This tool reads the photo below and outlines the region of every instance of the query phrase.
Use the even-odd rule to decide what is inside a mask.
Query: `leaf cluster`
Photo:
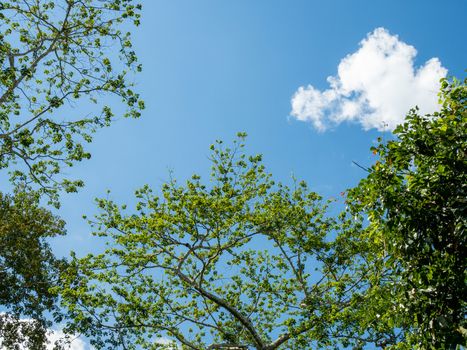
[[[129,32],[121,31],[126,23],[139,24],[141,6],[130,0],[64,0],[58,1],[20,0],[8,0],[0,3],[0,167],[9,169],[12,183],[36,187],[48,195],[54,204],[58,205],[58,189],[74,192],[83,185],[82,181],[65,179],[60,176],[61,168],[91,157],[84,147],[85,143],[91,142],[93,132],[110,124],[114,118],[114,113],[109,105],[94,106],[90,114],[84,115],[73,108],[79,100],[81,110],[85,105],[83,98],[93,105],[101,101],[102,95],[114,96],[128,106],[124,116],[138,117],[144,105],[138,94],[134,92],[127,76],[128,71],[140,71],[141,67],[133,50]]]

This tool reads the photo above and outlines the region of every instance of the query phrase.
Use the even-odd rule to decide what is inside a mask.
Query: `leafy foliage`
[[[78,99],[82,108],[84,96],[92,103],[98,103],[102,94],[114,95],[129,107],[125,116],[138,117],[144,104],[132,89],[127,77],[127,70],[141,70],[131,44],[130,35],[120,30],[125,22],[139,24],[141,6],[130,0],[62,0],[58,1],[26,0],[10,0],[0,2],[0,168],[9,168],[12,182],[37,186],[58,206],[57,190],[62,189],[71,192],[84,184],[78,180],[72,181],[58,176],[63,165],[71,166],[74,162],[89,158],[90,154],[83,148],[83,142],[91,142],[94,130],[109,125],[113,119],[112,109],[106,105],[102,106],[101,111],[83,116],[75,116],[81,112],[72,108]]]
[[[56,311],[56,303],[57,295],[50,290],[57,284],[60,271],[65,267],[65,262],[55,258],[46,239],[64,234],[64,222],[38,206],[38,197],[23,193],[19,193],[14,196],[5,196],[0,193],[0,304],[4,312],[0,313],[0,347],[7,349],[16,349],[19,343],[31,349],[42,349],[49,323],[44,316],[45,311],[51,312]],[[29,320],[20,320],[24,318]]]
[[[364,310],[360,310],[360,328],[371,333],[383,328],[396,328],[400,335],[386,340],[396,348],[444,349],[466,344],[466,264],[467,172],[467,91],[466,82],[443,80],[440,95],[441,111],[422,117],[415,108],[408,114],[406,122],[395,129],[396,140],[381,143],[372,150],[380,158],[371,168],[367,177],[348,193],[349,209],[348,214],[361,220],[367,216],[370,224],[364,229],[355,231],[341,243],[360,265],[364,267],[362,256],[370,257],[369,262],[380,267],[378,274],[360,271],[361,278],[372,280],[371,287],[365,291],[369,301],[364,307],[373,315],[377,315],[378,323],[368,318]],[[359,244],[360,248],[351,252],[350,246]]]
[[[46,210],[39,207],[39,198],[45,194],[49,199],[49,203],[59,206],[58,195],[61,190],[73,192],[83,185],[82,181],[66,179],[61,173],[63,168],[90,157],[83,144],[92,141],[92,134],[99,128],[109,125],[114,119],[114,111],[108,106],[101,103],[103,95],[107,95],[112,104],[119,99],[126,108],[125,117],[138,117],[144,104],[134,91],[127,75],[128,71],[141,71],[132,47],[130,34],[121,30],[126,24],[138,25],[141,6],[130,0],[9,0],[0,2],[0,169],[7,169],[16,192],[14,196],[0,195],[0,306],[4,312],[0,313],[1,348],[14,349],[21,347],[35,349],[45,348],[47,327],[52,323],[44,315],[54,314],[60,322],[60,314],[56,305],[57,295],[50,289],[55,286],[64,263],[54,257],[46,240],[52,236],[64,234],[64,223]],[[93,110],[87,115],[86,108]],[[79,101],[79,110],[74,108]]]
[[[93,338],[93,345],[100,349],[121,345],[126,349],[145,348],[173,348],[156,340],[162,337],[173,340],[183,349],[216,349],[229,344],[232,348],[277,349],[301,349],[332,346],[332,319],[345,305],[345,292],[336,297],[332,248],[327,239],[336,223],[325,215],[326,207],[316,193],[309,191],[305,183],[296,183],[293,189],[274,182],[261,163],[261,156],[246,157],[241,139],[246,135],[240,134],[240,139],[231,150],[219,142],[213,147],[211,183],[206,186],[196,174],[182,186],[173,180],[162,186],[160,197],[155,195],[147,186],[137,192],[137,212],[133,214],[110,200],[98,200],[102,212],[93,223],[97,236],[107,239],[108,247],[105,253],[72,260],[70,269],[64,276],[66,288],[60,292],[73,320],[70,330],[82,332]]]

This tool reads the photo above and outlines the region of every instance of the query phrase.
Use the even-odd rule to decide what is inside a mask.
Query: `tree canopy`
[[[41,349],[46,342],[47,327],[52,323],[44,316],[44,312],[52,313],[58,310],[56,306],[57,295],[50,289],[57,285],[59,276],[65,265],[65,261],[55,258],[47,241],[48,238],[65,234],[64,222],[38,205],[38,197],[24,192],[11,196],[0,194],[0,304],[2,308],[0,315],[0,347],[7,349],[16,349],[19,343],[30,349]]]
[[[51,290],[57,283],[64,261],[55,258],[48,244],[48,238],[65,233],[63,221],[39,206],[41,198],[47,197],[50,204],[59,207],[59,195],[61,191],[73,192],[83,185],[83,181],[69,179],[62,175],[62,169],[91,156],[83,145],[92,141],[92,133],[100,128],[111,124],[115,114],[108,104],[118,105],[118,100],[126,107],[121,114],[130,117],[138,117],[145,104],[133,90],[129,72],[142,70],[132,46],[130,33],[122,30],[139,24],[141,6],[130,0],[9,0],[0,2],[0,168],[9,172],[13,195],[0,194],[0,347],[8,349],[17,349],[21,346],[33,349],[45,349],[46,334],[52,320],[61,321],[59,310],[56,306],[57,294]],[[111,97],[103,103],[103,94]],[[1,191],[7,190],[5,183]],[[79,108],[75,108],[79,100]]]
[[[71,166],[74,162],[91,157],[82,144],[92,140],[92,133],[98,128],[109,125],[113,119],[111,106],[100,103],[102,94],[114,95],[128,106],[126,116],[138,117],[144,105],[138,94],[133,91],[127,75],[127,70],[140,70],[130,37],[130,33],[121,30],[126,22],[138,25],[141,6],[130,0],[62,0],[58,1],[26,0],[10,0],[0,2],[0,168],[8,168],[13,183],[37,187],[57,204],[57,190],[74,191],[84,184],[78,180],[71,180],[59,175],[63,166]],[[88,115],[84,108],[83,100],[102,105],[93,107]],[[80,110],[72,108],[80,98]]]
[[[137,192],[138,203],[134,214],[110,200],[98,200],[102,212],[93,223],[96,236],[105,237],[109,247],[104,253],[73,260],[66,276],[65,289],[60,292],[73,322],[70,329],[93,337],[91,343],[99,349],[119,345],[126,349],[143,348],[171,348],[157,339],[168,338],[183,349],[217,349],[227,345],[255,349],[301,349],[328,346],[339,336],[332,332],[332,317],[346,302],[345,292],[336,295],[334,285],[336,277],[331,245],[327,240],[335,227],[335,221],[326,216],[326,206],[317,194],[309,190],[304,182],[295,183],[293,188],[274,182],[262,164],[260,156],[246,157],[240,137],[233,148],[225,148],[221,141],[212,146],[212,168],[211,181],[205,184],[196,174],[182,186],[173,180],[162,186],[160,195],[154,195],[147,186]]]
[[[454,81],[442,81],[440,96],[441,110],[430,115],[420,116],[416,108],[410,111],[405,122],[394,130],[395,139],[387,142],[381,142],[372,152],[380,158],[369,170],[369,175],[348,193],[349,215],[369,219],[369,225],[344,237],[347,242],[358,242],[366,247],[355,254],[353,260],[358,263],[362,252],[373,252],[371,262],[381,267],[378,274],[362,269],[361,277],[373,281],[367,292],[369,303],[360,313],[366,321],[360,324],[360,331],[376,330],[384,325],[398,330],[399,336],[390,341],[396,348],[411,349],[453,349],[467,343],[466,318],[466,266],[467,170],[467,89],[466,82]]]

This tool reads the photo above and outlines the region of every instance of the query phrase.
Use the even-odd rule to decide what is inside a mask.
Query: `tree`
[[[440,96],[441,111],[421,117],[416,108],[410,111],[404,124],[394,130],[395,139],[387,142],[382,142],[372,150],[380,158],[369,170],[369,175],[348,193],[349,217],[369,218],[367,227],[351,232],[343,238],[341,252],[347,252],[347,257],[360,264],[360,273],[356,275],[371,282],[364,292],[368,303],[354,313],[356,320],[360,316],[359,332],[368,334],[385,328],[398,330],[399,336],[388,340],[395,348],[410,349],[452,349],[467,343],[466,304],[467,297],[466,268],[467,168],[467,91],[466,82],[442,80]],[[378,273],[362,268],[366,265],[378,266]],[[360,247],[352,250],[351,245]],[[374,319],[368,318],[368,314],[373,315]]]
[[[79,98],[81,110],[87,104],[82,101],[84,97],[92,103],[101,102],[103,94],[119,97],[128,107],[125,116],[138,117],[144,104],[132,89],[127,77],[127,70],[141,70],[131,44],[130,35],[120,30],[125,22],[139,24],[141,6],[130,0],[62,0],[58,1],[28,0],[10,0],[0,2],[0,167],[9,169],[12,182],[16,184],[38,186],[41,192],[46,194],[58,206],[58,190],[75,191],[83,185],[82,181],[66,179],[59,175],[63,166],[72,166],[74,162],[89,158],[90,154],[83,148],[83,142],[91,142],[94,130],[109,125],[113,119],[112,109],[107,105],[92,109],[89,115],[78,115],[85,112],[71,108]]]
[[[160,196],[154,195],[147,185],[137,192],[138,203],[134,214],[110,200],[104,199],[97,201],[103,212],[92,222],[97,236],[106,238],[109,247],[104,253],[71,260],[61,293],[68,315],[73,321],[68,330],[84,333],[92,338],[92,344],[99,349],[121,346],[126,349],[145,348],[149,349],[166,348],[197,349],[302,349],[331,346],[340,336],[333,331],[333,318],[348,302],[347,293],[337,293],[334,287],[336,280],[332,246],[329,242],[336,223],[326,215],[326,206],[318,195],[308,189],[304,182],[295,183],[293,189],[274,182],[261,163],[261,156],[246,157],[241,139],[246,135],[242,134],[232,149],[225,148],[220,140],[212,149],[212,171],[210,185],[205,185],[197,174],[181,186],[174,179],[162,186]],[[173,341],[172,345],[159,340],[166,338]]]
[[[63,260],[55,258],[46,239],[65,234],[64,222],[46,210],[38,206],[38,197],[27,193],[18,193],[13,196],[7,196],[0,193],[0,304],[2,308],[0,315],[0,348],[5,349],[17,349],[19,343],[29,349],[42,349],[46,341],[46,335],[50,322],[44,316],[45,311],[52,312],[57,311],[56,306],[57,295],[50,290],[56,285],[61,270],[66,266]]]
[[[126,75],[131,70],[141,70],[131,44],[130,34],[121,30],[126,24],[138,25],[141,6],[130,0],[9,0],[0,2],[0,169],[7,169],[16,194],[12,196],[0,194],[1,205],[0,236],[0,335],[3,347],[16,349],[20,345],[34,349],[43,349],[47,327],[51,325],[44,314],[56,312],[56,294],[49,289],[55,286],[63,263],[54,257],[46,241],[51,236],[64,233],[63,222],[38,205],[40,196],[45,194],[51,203],[58,207],[60,190],[73,192],[83,185],[82,181],[65,178],[61,173],[63,168],[90,157],[83,144],[92,141],[92,132],[113,122],[113,111],[108,105],[120,101],[127,106],[125,116],[138,117],[144,105]],[[108,95],[107,105],[103,103],[102,95]],[[74,108],[79,100],[80,110]]]

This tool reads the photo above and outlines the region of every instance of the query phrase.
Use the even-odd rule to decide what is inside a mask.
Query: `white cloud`
[[[415,48],[399,40],[398,36],[392,35],[384,28],[377,28],[362,41],[358,50],[342,59],[338,67],[338,75],[333,77],[328,77],[330,88],[321,91],[310,85],[298,89],[291,100],[292,110],[290,115],[301,121],[310,122],[319,131],[324,131],[328,128],[339,124],[345,121],[359,122],[365,130],[375,128],[381,131],[394,129],[396,125],[402,123],[409,109],[418,106],[422,114],[430,113],[439,109],[437,95],[439,88],[439,80],[447,75],[447,69],[442,66],[438,58],[433,58],[417,69],[414,66],[414,59],[417,53]]]

